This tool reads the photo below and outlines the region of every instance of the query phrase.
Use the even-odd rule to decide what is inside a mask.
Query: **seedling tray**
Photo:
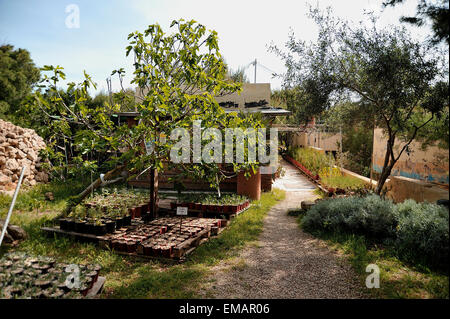
[[[77,298],[89,298],[94,297],[100,293],[105,282],[105,277],[98,276],[102,267],[95,265],[71,265],[57,262],[51,258],[40,256],[34,256],[18,252],[5,254],[0,260],[0,298],[37,298],[42,299]],[[76,287],[72,287],[70,283],[77,278],[74,276],[78,276],[80,286]]]
[[[202,242],[202,239],[207,239],[212,235],[218,235],[225,227],[228,223],[227,220],[185,217],[161,217],[144,224],[141,220],[133,220],[132,226],[127,226],[115,231],[114,233],[101,236],[71,232],[61,230],[58,226],[41,228],[49,234],[58,234],[71,237],[77,240],[97,243],[101,248],[111,249],[120,254],[124,255],[142,257],[151,259],[172,260],[183,260],[185,255]]]

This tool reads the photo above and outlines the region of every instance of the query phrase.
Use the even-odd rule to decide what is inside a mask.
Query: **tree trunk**
[[[389,166],[384,166],[381,174],[377,184],[376,190],[376,194],[380,195],[383,187],[386,181],[390,175],[393,167],[393,165],[387,165]]]
[[[158,180],[158,173],[157,169],[152,168],[150,172],[150,214],[151,218],[156,218],[158,215],[158,187],[159,189]]]
[[[76,196],[71,197],[68,202],[65,209],[63,211],[58,217],[58,218],[67,216],[71,211],[73,207],[74,207],[83,201],[83,199],[87,197],[92,191],[99,187],[102,183],[102,181],[100,177],[99,177],[86,188],[83,192]],[[122,172],[126,166],[127,165],[121,165],[109,171],[104,175],[103,180],[105,181],[109,180],[113,177]]]
[[[375,192],[376,194],[380,195],[383,187],[386,181],[390,175],[393,167],[394,166],[396,162],[394,158],[391,158],[391,151],[393,146],[392,137],[389,137],[388,141],[387,142],[387,146],[384,163],[382,171],[379,178]]]

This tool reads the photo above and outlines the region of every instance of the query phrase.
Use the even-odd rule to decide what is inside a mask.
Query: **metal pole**
[[[256,74],[257,64],[257,60],[255,57],[255,62],[254,63],[255,67],[254,78],[254,83],[256,83]]]
[[[13,197],[8,213],[7,217],[4,224],[0,239],[0,247],[1,245],[6,232],[7,228],[13,209],[23,178],[26,167],[25,165],[22,169],[22,171],[17,185],[14,193]]]

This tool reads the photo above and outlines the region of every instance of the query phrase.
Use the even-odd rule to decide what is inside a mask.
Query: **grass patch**
[[[313,231],[313,235],[327,242],[329,247],[343,254],[349,261],[359,277],[362,287],[365,287],[365,278],[369,275],[365,271],[367,264],[376,264],[380,269],[380,289],[369,289],[365,288],[365,292],[374,298],[414,298],[440,298],[449,299],[449,280],[448,275],[432,271],[406,264],[398,259],[393,251],[388,248],[371,244],[363,236],[350,234],[334,233],[319,231]],[[298,221],[300,228],[303,215],[299,215]]]
[[[357,178],[350,176],[346,176],[343,175],[339,176],[321,176],[321,182],[322,182],[329,187],[334,188],[338,188],[350,190],[355,189],[355,190],[365,188],[366,184],[361,180]]]
[[[49,239],[39,228],[59,213],[68,197],[77,193],[82,188],[81,185],[69,185],[51,184],[39,186],[19,195],[17,205],[11,219],[11,223],[20,225],[27,230],[29,237],[15,249],[32,254],[51,256],[62,262],[85,264],[90,263],[99,263],[102,267],[102,273],[107,278],[102,297],[107,298],[198,298],[198,290],[210,272],[210,267],[223,260],[237,256],[240,249],[256,241],[263,228],[263,220],[266,214],[273,205],[284,198],[284,192],[276,189],[271,192],[263,193],[259,201],[254,201],[249,209],[235,218],[226,229],[217,237],[213,238],[196,249],[184,264],[173,265],[156,261],[150,261],[140,258],[125,257],[108,250],[101,249],[92,244],[77,242],[64,237],[57,236]],[[9,204],[6,199],[0,198],[0,215],[6,215]],[[55,198],[55,202],[46,202],[43,196],[48,191],[53,191]],[[43,202],[38,206],[29,206],[35,199]],[[7,250],[2,249],[0,256]]]

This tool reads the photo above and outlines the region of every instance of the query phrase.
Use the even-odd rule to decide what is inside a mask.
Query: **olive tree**
[[[428,47],[412,40],[404,29],[391,26],[385,29],[378,28],[374,17],[368,27],[364,23],[354,26],[332,16],[331,10],[323,12],[317,9],[310,9],[310,15],[319,27],[317,42],[308,43],[298,40],[291,33],[286,46],[287,52],[273,45],[270,49],[284,59],[287,69],[283,85],[287,89],[299,87],[306,91],[315,102],[316,112],[323,111],[342,99],[352,99],[363,107],[360,112],[371,112],[376,126],[383,128],[387,136],[384,164],[379,179],[376,191],[379,195],[385,182],[399,158],[422,129],[441,116],[443,111],[449,105],[448,74],[444,73],[439,57],[433,54],[433,47]],[[397,152],[395,147],[399,140],[403,144]]]

